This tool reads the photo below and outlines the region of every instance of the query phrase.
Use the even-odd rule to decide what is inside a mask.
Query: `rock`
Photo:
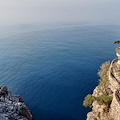
[[[8,90],[6,86],[1,86],[0,89],[0,95],[8,93]]]
[[[87,115],[87,120],[94,120],[95,116],[96,115],[92,112],[89,112]]]
[[[31,111],[29,110],[24,102],[20,96],[14,95],[10,92],[8,90],[6,86],[0,86],[0,120],[33,120]]]
[[[25,116],[28,120],[33,120],[30,118],[32,118],[31,114],[27,107],[26,107],[24,103],[18,103],[18,111],[19,115]]]
[[[92,105],[93,107],[92,106],[92,111],[87,114],[87,120],[120,120],[120,113],[119,115],[120,111],[120,79],[117,79],[115,76],[115,74],[113,74],[113,69],[111,68],[115,65],[112,64],[115,64],[116,60],[117,59],[113,60],[108,71],[108,86],[107,88],[103,86],[103,87],[99,89],[98,86],[95,88],[92,95],[96,97],[98,97],[102,95],[103,93],[109,96],[112,96],[112,102],[108,105],[106,105],[102,103],[103,104],[98,104],[97,100],[96,102],[95,100]]]

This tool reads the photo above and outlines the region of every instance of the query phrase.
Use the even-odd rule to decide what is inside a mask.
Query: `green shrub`
[[[99,104],[103,104],[108,105],[111,103],[112,99],[112,97],[105,94],[102,95],[98,97],[95,97],[95,100],[97,100]]]
[[[94,118],[94,120],[97,120],[97,118]]]
[[[106,76],[107,72],[109,69],[110,65],[110,61],[108,61],[104,62],[100,67],[100,70],[98,70],[98,75],[101,77],[99,78],[104,78]]]
[[[100,66],[100,70],[98,70],[98,75],[100,76],[99,83],[99,87],[104,86],[102,87],[106,87],[108,84],[108,77],[107,73],[109,69],[110,65],[110,61],[108,61],[104,63]]]
[[[86,106],[92,107],[92,104],[95,99],[95,97],[89,94],[85,97],[85,98],[83,102],[83,106],[88,107]]]
[[[104,104],[108,106],[109,106],[112,100],[112,97],[108,96],[104,91],[109,90],[108,88],[108,82],[109,84],[108,80],[108,76],[107,73],[109,69],[110,65],[110,61],[106,61],[108,62],[103,63],[101,67],[100,65],[100,71],[99,69],[98,74],[100,77],[99,82],[99,86],[98,87],[101,92],[103,92],[103,94],[101,96],[97,97],[93,96],[89,94],[86,96],[83,102],[83,106],[88,107],[86,106],[92,107],[92,103],[96,100],[99,104]],[[109,92],[111,91],[107,91]]]
[[[98,97],[93,96],[89,94],[85,97],[85,98],[83,102],[83,106],[87,107],[89,107],[87,106],[92,107],[92,103],[96,100],[99,104],[104,104],[108,106],[108,104],[109,106],[112,100],[112,97],[105,94],[102,95]]]

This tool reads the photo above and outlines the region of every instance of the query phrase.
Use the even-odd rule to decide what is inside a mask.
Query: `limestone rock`
[[[87,115],[87,120],[95,120],[93,119],[97,117],[95,117],[95,112],[89,112]]]
[[[98,101],[94,101],[92,105],[93,106],[92,111],[87,114],[87,120],[120,120],[120,113],[119,115],[120,111],[120,78],[119,80],[117,76],[116,78],[116,75],[114,71],[114,68],[117,61],[117,59],[113,60],[110,66],[110,68],[108,72],[108,78],[109,78],[108,82],[109,82],[107,90],[106,88],[104,88],[100,90],[99,91],[98,87],[95,88],[92,95],[94,95],[96,97],[100,96],[104,93],[101,92],[103,92],[108,95],[113,97],[112,101],[109,107],[104,105],[102,105],[104,104],[100,105],[96,102]],[[107,109],[105,108],[107,107]]]

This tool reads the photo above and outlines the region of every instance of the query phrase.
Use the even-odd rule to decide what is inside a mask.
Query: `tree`
[[[114,41],[113,45],[114,44],[119,44],[120,42],[120,41]]]

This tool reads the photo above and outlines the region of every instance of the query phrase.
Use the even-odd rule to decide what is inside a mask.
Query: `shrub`
[[[107,61],[100,66],[100,70],[98,70],[98,75],[101,77],[99,78],[104,78],[106,76],[107,72],[109,69],[110,65],[110,61]]]
[[[111,103],[112,99],[112,97],[105,94],[100,95],[102,96],[96,97],[95,96],[95,100],[97,100],[99,104],[103,104],[108,105]]]
[[[99,69],[98,74],[100,77],[99,82],[100,80],[98,88],[99,86],[100,90],[99,88],[100,91],[106,91],[107,89],[109,94],[110,91],[108,87],[108,77],[107,73],[109,69],[110,65],[110,61],[106,61],[108,62],[103,63],[101,67],[100,65],[100,71]],[[107,95],[108,94],[104,94],[106,93],[104,92],[103,93],[101,96],[97,97],[93,96],[89,94],[86,96],[83,102],[83,106],[88,107],[86,106],[92,107],[92,103],[96,100],[99,104],[106,104],[104,105],[109,106],[112,100],[112,97]]]
[[[92,104],[95,99],[95,97],[89,94],[85,97],[85,98],[83,102],[83,106],[88,107],[86,106],[92,107]]]
[[[98,70],[98,75],[100,76],[99,83],[99,87],[103,87],[101,86],[106,87],[108,84],[108,77],[107,73],[109,69],[110,65],[110,61],[108,61],[104,63],[100,66],[100,70]]]
[[[87,106],[92,107],[92,103],[96,100],[99,104],[106,104],[104,105],[109,106],[111,104],[112,98],[112,97],[105,94],[102,95],[98,97],[93,96],[89,94],[85,97],[85,98],[83,102],[83,106],[87,107],[89,107]]]

